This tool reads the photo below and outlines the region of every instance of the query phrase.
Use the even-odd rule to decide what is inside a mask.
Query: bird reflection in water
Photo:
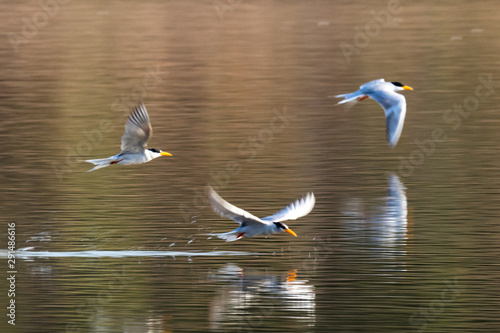
[[[353,198],[348,201],[343,210],[343,215],[351,217],[345,221],[344,226],[350,239],[355,241],[364,247],[368,245],[370,255],[385,258],[397,258],[401,259],[400,255],[406,255],[408,235],[408,218],[407,199],[404,185],[396,174],[390,174],[388,181],[388,191],[386,196],[381,198],[383,203],[376,199],[376,205],[368,205],[361,199]],[[399,269],[405,263],[399,262]]]
[[[315,322],[315,290],[313,285],[309,284],[307,280],[299,278],[297,270],[291,270],[284,274],[275,274],[251,270],[245,270],[234,264],[227,264],[216,272],[209,275],[209,279],[220,284],[217,294],[210,305],[210,319],[211,331],[245,331],[264,326],[265,321],[265,328],[271,328],[275,319],[279,317],[280,322],[289,321],[289,325],[308,327],[313,327]]]

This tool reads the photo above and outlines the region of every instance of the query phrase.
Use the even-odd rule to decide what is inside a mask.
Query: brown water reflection
[[[496,2],[403,2],[388,24],[371,34],[367,45],[356,44],[356,34],[388,7],[388,2],[316,1],[234,1],[221,16],[218,1],[72,2],[61,4],[15,51],[8,33],[22,36],[25,20],[43,19],[41,3],[5,1],[0,6],[0,60],[1,220],[6,234],[8,221],[16,223],[16,245],[32,255],[20,255],[16,263],[16,332],[203,332],[207,331],[302,332],[446,332],[497,331],[499,326],[498,259],[499,249],[498,105],[500,38],[496,23],[500,7]],[[218,185],[218,193],[258,216],[267,216],[302,194],[313,191],[318,203],[310,215],[288,224],[300,237],[284,235],[225,243],[209,235],[232,229],[232,222],[219,218],[200,200],[206,184]],[[155,130],[149,146],[167,149],[174,156],[137,166],[108,168],[91,173],[79,160],[116,154],[129,107],[141,98],[146,103]],[[416,90],[406,95],[409,113],[397,148],[387,148],[383,112],[374,101],[366,101],[349,110],[336,105],[329,95],[351,91],[364,82],[382,77],[407,83]],[[0,282],[2,304],[7,304],[8,281]],[[355,45],[358,50],[347,58],[340,44]],[[14,328],[2,319],[0,331],[11,332]],[[289,115],[274,127],[278,113]],[[7,249],[6,237],[0,237],[0,249]]]

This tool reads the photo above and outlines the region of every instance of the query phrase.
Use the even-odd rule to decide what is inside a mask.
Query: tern
[[[122,165],[139,164],[148,162],[160,156],[173,156],[169,153],[153,148],[146,148],[148,139],[152,134],[152,129],[148,113],[143,103],[141,103],[135,107],[134,107],[125,125],[125,131],[121,140],[121,152],[118,154],[108,158],[98,159],[89,159],[84,162],[94,163],[95,167],[87,172],[89,172],[115,164]]]
[[[268,235],[284,231],[296,237],[298,236],[285,224],[281,221],[294,220],[310,213],[315,204],[315,198],[313,193],[309,193],[301,199],[298,200],[273,215],[261,219],[229,203],[219,196],[212,187],[208,186],[208,195],[209,201],[214,211],[222,217],[230,218],[241,225],[234,230],[226,233],[218,234],[218,237],[228,242],[237,240],[243,237],[252,237],[262,235]]]
[[[379,103],[385,111],[386,119],[386,130],[388,143],[391,147],[395,147],[401,135],[404,123],[406,112],[406,101],[404,96],[397,93],[395,91],[410,90],[414,89],[399,82],[387,82],[383,79],[379,79],[361,85],[358,91],[351,93],[333,96],[339,98],[346,98],[338,103],[339,104],[350,102],[358,102],[370,97]]]

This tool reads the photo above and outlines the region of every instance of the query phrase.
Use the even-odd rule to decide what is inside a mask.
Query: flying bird
[[[141,103],[135,107],[134,107],[125,125],[125,131],[121,140],[121,152],[118,154],[108,158],[98,159],[89,159],[84,162],[94,163],[95,167],[87,172],[89,172],[115,164],[122,165],[139,164],[148,162],[160,156],[173,156],[169,153],[153,148],[147,148],[147,142],[153,131],[150,121],[148,113],[143,103]]]
[[[240,226],[234,230],[226,233],[218,234],[218,237],[228,242],[237,240],[243,237],[251,237],[263,235],[268,235],[284,231],[296,237],[298,236],[285,224],[281,221],[293,220],[307,215],[313,208],[315,204],[315,198],[313,193],[309,193],[304,197],[296,201],[273,215],[261,219],[229,203],[219,196],[212,187],[208,186],[208,199],[214,211],[222,217],[231,219],[240,224]]]
[[[351,93],[333,96],[339,98],[346,98],[338,103],[339,104],[350,102],[356,103],[370,97],[379,103],[385,111],[386,119],[386,130],[388,143],[391,147],[395,147],[401,135],[404,123],[406,112],[406,101],[404,96],[397,93],[395,91],[410,90],[414,89],[399,82],[387,82],[383,79],[379,79],[361,85],[358,91]]]

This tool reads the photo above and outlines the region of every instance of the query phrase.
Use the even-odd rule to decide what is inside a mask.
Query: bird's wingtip
[[[211,196],[215,193],[216,193],[212,186],[209,184],[207,184],[205,188],[205,191],[207,195]]]
[[[313,192],[308,192],[306,196],[307,197],[312,198],[310,199],[315,200],[315,196]]]

